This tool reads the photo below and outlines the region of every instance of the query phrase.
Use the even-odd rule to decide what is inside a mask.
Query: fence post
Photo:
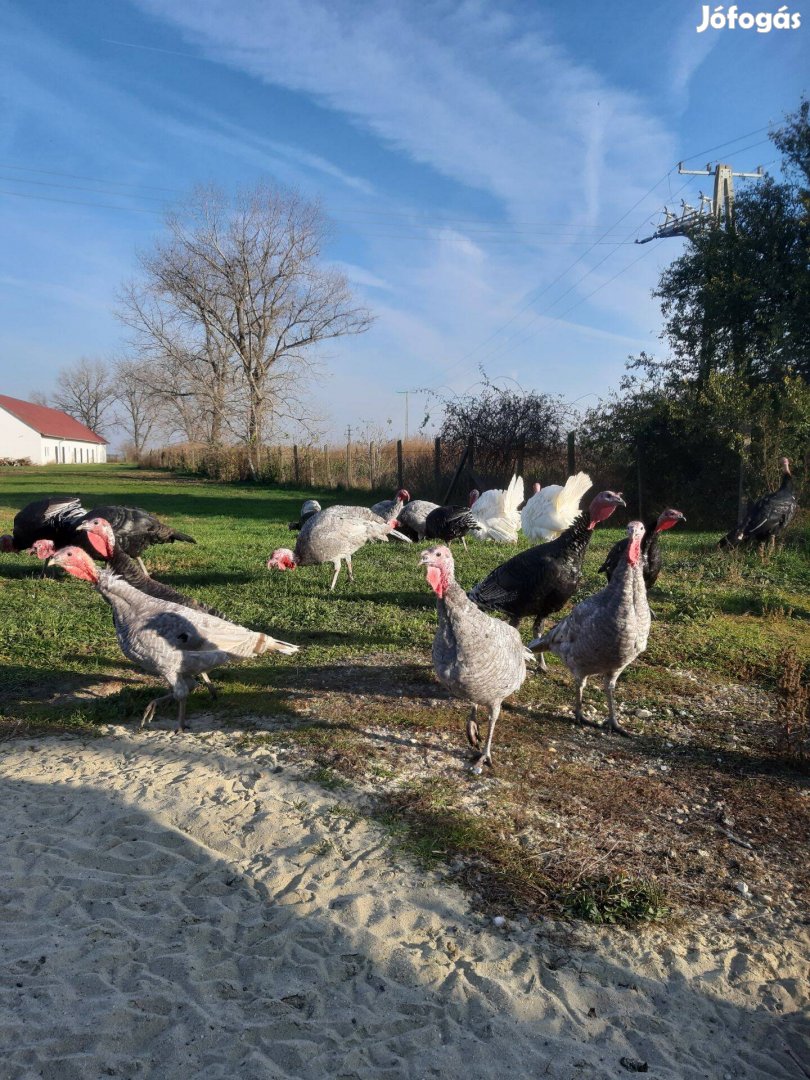
[[[323,451],[325,467],[325,484],[328,488],[332,488],[331,470],[329,448],[326,444],[323,447]]]
[[[300,486],[300,472],[298,446],[295,443],[293,446],[293,459],[294,479],[296,486]]]
[[[463,470],[468,461],[472,450],[472,442],[470,442],[463,452],[457,467],[444,497],[443,501],[443,505],[449,504],[452,493]]]
[[[372,439],[369,443],[369,480],[370,490],[374,490],[375,486],[374,479],[375,481],[374,472],[374,444]]]
[[[567,436],[567,471],[569,476],[573,475],[576,471],[575,436],[575,432],[569,432]]]
[[[441,436],[436,436],[434,440],[434,481],[436,494],[438,494],[441,482]]]
[[[308,486],[313,489],[314,485],[314,467],[312,446],[308,445],[306,449],[306,456],[308,480]]]
[[[638,518],[643,521],[643,495],[642,468],[641,464],[642,448],[641,440],[637,440],[637,453],[636,458],[638,514]]]
[[[524,471],[525,459],[525,452],[526,446],[525,441],[525,437],[521,437],[518,444],[518,447],[515,472],[516,470],[516,475],[522,477]]]
[[[397,478],[398,488],[402,488],[404,485],[404,474],[403,451],[403,444],[401,439],[397,441],[396,447],[397,451]]]
[[[352,471],[351,448],[351,441],[349,438],[346,445],[346,483],[347,489],[352,487]]]

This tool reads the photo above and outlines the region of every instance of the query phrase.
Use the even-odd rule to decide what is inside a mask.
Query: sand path
[[[650,1080],[805,1079],[810,1073],[806,1020],[808,939],[778,921],[711,924],[678,932],[583,932],[575,945],[550,923],[497,930],[450,884],[409,864],[378,828],[352,813],[342,793],[327,792],[286,768],[283,752],[238,749],[238,736],[219,732],[183,737],[116,727],[92,741],[64,737],[6,742],[0,750],[0,1079],[121,1077],[268,1078],[581,1078],[596,1080],[629,1076],[632,1062],[647,1062]]]

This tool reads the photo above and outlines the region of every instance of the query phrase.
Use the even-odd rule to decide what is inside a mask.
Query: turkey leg
[[[492,766],[491,750],[496,723],[500,713],[501,706],[499,702],[490,707],[489,724],[486,745],[484,751],[472,766],[472,772],[478,775],[481,774],[485,765]]]
[[[604,688],[608,703],[609,714],[608,715],[608,730],[622,735],[628,737],[632,737],[632,733],[620,725],[616,717],[614,692],[615,688],[615,678],[608,676],[605,680]]]

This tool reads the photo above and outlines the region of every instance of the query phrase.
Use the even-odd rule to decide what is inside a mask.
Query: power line
[[[5,163],[0,163],[0,169],[8,169],[16,171],[32,172],[43,175],[60,176],[72,179],[86,180],[116,186],[125,186],[170,192],[177,194],[181,193],[178,189],[145,184],[135,184],[131,182],[110,180],[110,179],[97,177],[36,168]]]
[[[11,191],[0,189],[0,194],[32,200],[91,207],[97,209],[112,209],[138,213],[163,214],[160,210],[151,208],[130,206],[114,206],[110,204],[106,204],[75,200]]]
[[[488,344],[498,336],[522,314],[531,307],[550,289],[577,265],[598,245],[599,241],[603,239],[624,220],[668,177],[675,167],[674,165],[646,192],[596,241],[592,244],[575,260],[550,282],[534,295],[505,323],[494,331],[489,337],[466,353],[449,367],[443,370],[441,381],[451,372],[481,348]]]
[[[102,195],[111,195],[115,197],[133,197],[128,192],[112,191],[78,185],[69,185],[47,181],[35,180],[27,178],[19,178],[0,174],[0,179],[18,184],[24,184],[48,187],[64,190],[73,190],[94,193]],[[165,199],[157,196],[138,195],[137,198],[165,203]]]
[[[479,362],[484,363],[501,359],[501,354],[508,345],[519,346],[533,336],[531,332],[527,332],[532,325],[547,315],[556,304],[576,288],[611,257],[611,251],[561,294],[549,302],[542,311],[536,312],[525,326],[521,332],[522,336],[513,335],[502,342],[493,350],[483,357]],[[623,274],[642,258],[646,256],[646,252],[633,260],[587,296],[579,299],[562,314],[566,314],[578,306],[605,286]],[[691,181],[687,180],[675,193],[675,197],[685,189]],[[554,318],[562,318],[561,314]]]
[[[441,381],[479,350],[500,335],[543,295],[586,257],[608,233],[612,231],[658,187],[663,181],[668,179],[675,170],[674,165],[605,233],[555,278],[535,295],[530,297],[528,301],[505,323],[500,326],[482,342],[466,353],[442,372]],[[769,125],[744,133],[736,138],[684,157],[679,160],[684,161],[713,152],[760,133],[769,129]],[[579,284],[591,273],[605,262],[610,256],[608,255],[593,267],[575,283],[572,287],[555,299],[550,306],[530,321],[534,322]],[[769,141],[765,139],[734,152],[740,152]],[[483,359],[493,359],[500,349],[496,349],[493,353]],[[675,194],[680,193],[686,185],[682,185]],[[640,225],[634,232],[638,232],[642,226]],[[431,384],[429,389],[438,384]],[[629,269],[631,263],[624,269]]]

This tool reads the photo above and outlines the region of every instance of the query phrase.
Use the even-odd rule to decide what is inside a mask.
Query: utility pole
[[[397,394],[404,395],[405,401],[405,421],[404,440],[407,441],[409,436],[409,398],[410,390],[396,391]]]
[[[679,175],[709,176],[714,175],[714,186],[712,199],[700,192],[700,207],[694,207],[682,200],[681,205],[682,209],[679,215],[665,207],[663,212],[665,217],[664,221],[651,236],[634,242],[643,244],[655,239],[688,236],[691,231],[710,220],[717,223],[724,222],[727,229],[733,225],[733,207],[734,197],[733,178],[761,179],[764,175],[762,165],[754,172],[734,172],[731,165],[718,163],[713,170],[710,162],[701,170],[685,170],[681,161],[678,167]]]

